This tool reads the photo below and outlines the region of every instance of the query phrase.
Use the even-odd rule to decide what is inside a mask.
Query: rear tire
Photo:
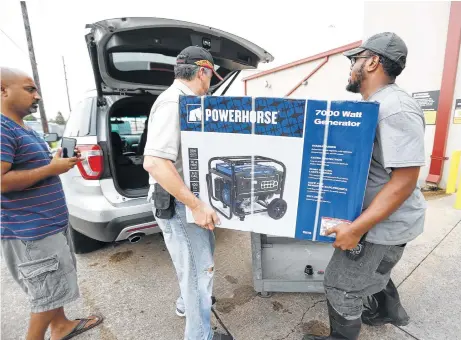
[[[285,214],[287,210],[287,202],[280,198],[277,198],[270,202],[267,209],[268,213],[268,215],[273,219],[277,220],[283,217]]]
[[[69,230],[75,254],[83,254],[92,252],[100,249],[104,247],[107,243],[92,239],[80,233],[73,228],[69,224]]]

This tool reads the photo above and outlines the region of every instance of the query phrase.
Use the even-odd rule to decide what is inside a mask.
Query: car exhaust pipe
[[[131,243],[138,243],[141,239],[143,235],[141,234],[135,234],[133,235],[132,235],[128,237],[128,241]]]

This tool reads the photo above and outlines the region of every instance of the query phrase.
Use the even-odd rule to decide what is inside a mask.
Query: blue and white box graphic
[[[360,216],[365,191],[378,117],[379,103],[352,101],[335,101],[256,97],[180,96],[181,149],[185,182],[194,193],[216,210],[221,221],[220,227],[277,236],[324,242],[334,242],[334,235],[326,236],[324,230],[339,223],[348,223]],[[187,216],[189,222],[193,222],[193,216],[188,209]]]

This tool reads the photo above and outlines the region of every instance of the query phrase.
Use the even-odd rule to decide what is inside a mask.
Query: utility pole
[[[28,15],[26,3],[25,1],[21,1],[21,6],[23,19],[27,41],[28,44],[29,56],[33,73],[34,80],[38,88],[38,91],[42,99],[39,103],[39,107],[40,115],[43,131],[45,133],[49,133],[48,122],[46,117],[43,99],[39,78],[39,76],[35,56],[32,37],[30,25]]]
[[[68,103],[69,109],[69,114],[72,111],[71,108],[70,98],[69,93],[67,77],[66,71],[66,67],[64,59],[64,56],[62,56],[63,65],[65,81],[67,94]]]

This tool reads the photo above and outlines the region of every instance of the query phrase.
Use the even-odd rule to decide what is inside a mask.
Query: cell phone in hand
[[[77,141],[73,138],[64,137],[63,136],[61,145],[62,151],[62,158],[70,158],[75,156],[75,150]]]

